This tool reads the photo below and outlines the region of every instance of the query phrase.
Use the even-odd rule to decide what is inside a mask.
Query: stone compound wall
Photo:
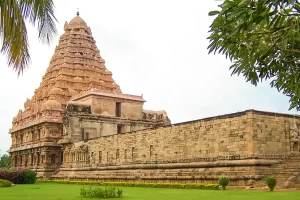
[[[258,113],[252,115],[253,129],[252,127],[253,134],[252,132],[253,138],[252,136],[253,146],[253,152],[259,154],[287,154],[291,151],[290,142],[290,138],[291,130],[295,125],[295,124],[299,123],[299,120],[292,117],[282,116],[276,116],[272,114],[267,115],[261,112],[256,112]]]
[[[245,124],[239,130],[234,128],[237,126],[243,121],[242,117],[237,116],[228,120],[201,121],[151,130],[141,131],[120,135],[116,135],[109,137],[103,137],[96,141],[89,141],[89,151],[93,152],[97,154],[100,151],[109,157],[110,162],[117,163],[137,162],[160,161],[184,159],[192,159],[196,157],[210,157],[227,156],[229,154],[234,155],[247,154],[248,148],[252,146],[246,142],[250,133]],[[100,162],[96,157],[96,162],[106,164],[108,159],[104,159]],[[243,138],[235,137],[240,131],[245,137]],[[116,153],[119,149],[119,159],[116,158]],[[231,138],[227,136],[231,134]]]
[[[233,185],[246,185],[249,179],[257,180],[258,186],[265,175],[274,173],[283,179],[299,169],[297,166],[289,169],[289,164],[294,159],[298,160],[297,156],[293,157],[291,153],[291,128],[300,122],[298,118],[288,115],[269,113],[250,110],[243,112],[173,125],[161,128],[145,130],[118,135],[103,137],[96,140],[90,140],[84,144],[88,147],[86,165],[76,165],[76,151],[75,144],[64,147],[75,154],[69,161],[73,165],[64,165],[53,178],[91,178],[104,180],[159,181],[192,182],[214,182],[222,174],[230,177]],[[278,169],[285,171],[284,175],[280,174]]]

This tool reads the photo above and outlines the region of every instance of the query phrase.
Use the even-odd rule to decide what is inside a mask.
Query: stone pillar
[[[39,141],[43,140],[42,139],[41,129],[37,129],[35,130],[36,132],[38,142]]]
[[[66,153],[63,149],[62,151],[63,151],[62,156],[64,157],[60,160],[62,160],[62,164],[61,162],[62,166],[66,161]]]
[[[49,126],[46,126],[45,129],[45,138],[46,140],[49,136]]]
[[[34,162],[34,156],[32,151],[30,151],[29,155],[29,159],[28,164],[30,167],[31,168],[33,168]]]
[[[50,167],[52,165],[51,160],[51,156],[50,151],[47,147],[44,151],[45,158],[45,162],[44,167]]]
[[[88,164],[89,164],[89,156],[88,152],[85,152],[85,163]]]
[[[37,153],[35,149],[33,152],[33,168],[36,168],[37,164]]]
[[[19,158],[19,162],[18,167],[20,167],[21,168],[23,164],[23,160],[21,152],[20,153]]]
[[[84,156],[83,154],[84,158],[84,164],[88,164],[87,161],[88,160],[87,157],[88,156],[86,151],[84,151]]]
[[[34,163],[35,167],[38,168],[40,167],[41,156],[39,155],[41,155],[39,150],[37,149],[34,155],[35,158],[34,159],[35,162]]]
[[[67,150],[64,149],[63,152],[63,161],[62,165],[64,165],[68,163],[69,155],[67,154],[69,154]]]
[[[37,130],[33,130],[34,135],[35,139],[35,141],[39,142],[40,140],[38,136]]]
[[[27,168],[28,166],[28,152],[26,152],[28,151],[24,152],[24,167]]]
[[[75,152],[75,163],[78,163],[79,159],[79,155],[77,149]]]
[[[19,158],[17,153],[16,152],[15,159],[15,163],[16,163],[15,167],[17,168],[19,165]]]

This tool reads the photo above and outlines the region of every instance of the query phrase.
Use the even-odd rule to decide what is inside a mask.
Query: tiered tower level
[[[34,96],[26,101],[24,105],[24,111],[20,110],[18,114],[13,120],[13,125],[11,132],[19,130],[29,126],[43,122],[61,122],[61,112],[71,97],[89,89],[94,88],[100,89],[104,91],[115,93],[121,93],[120,87],[115,82],[112,78],[112,73],[106,69],[104,59],[100,56],[100,52],[96,46],[96,42],[93,38],[91,30],[82,19],[81,17],[77,16],[68,23],[66,21],[64,28],[65,32],[60,38],[59,45],[55,48],[55,52],[51,59],[50,64],[44,76],[39,88],[35,90]],[[52,114],[48,111],[52,110]],[[55,115],[52,115],[54,110]]]
[[[63,129],[63,115],[65,116],[64,121],[69,121],[66,116],[69,116],[67,110],[69,104],[69,110],[74,111],[74,106],[79,110],[83,108],[91,111],[84,115],[86,118],[93,116],[97,118],[92,127],[96,130],[88,137],[100,137],[104,135],[115,134],[119,133],[123,131],[127,131],[126,126],[120,127],[123,118],[130,121],[130,114],[121,114],[121,109],[126,111],[126,106],[122,108],[122,103],[142,105],[133,112],[138,112],[138,117],[142,124],[147,122],[147,127],[162,125],[162,120],[167,118],[164,111],[157,114],[162,117],[153,121],[154,114],[150,111],[143,111],[142,106],[145,100],[140,96],[122,94],[120,87],[115,82],[112,77],[112,73],[106,68],[104,59],[100,56],[100,52],[97,47],[90,28],[78,14],[68,23],[66,22],[64,26],[64,33],[60,38],[59,43],[56,47],[48,68],[39,87],[35,91],[33,97],[24,103],[24,110],[19,110],[18,114],[13,120],[10,132],[12,140],[12,144],[10,150],[12,157],[12,164],[14,167],[33,168],[45,171],[52,171],[61,165],[63,157],[62,148],[65,140],[72,141],[72,136],[74,136],[73,140],[87,139],[87,133],[82,133],[82,131],[85,127],[80,126],[81,133],[70,133],[67,129]],[[102,123],[114,117],[119,119],[118,124],[114,123],[110,130],[106,129],[106,134],[101,133],[101,127],[97,129],[94,124]],[[118,112],[110,112],[111,108],[118,109]],[[138,127],[137,129],[142,129],[144,125]],[[82,134],[86,136],[75,137]],[[70,131],[77,131],[70,128]],[[79,106],[84,104],[84,108]],[[74,119],[74,112],[72,116]]]

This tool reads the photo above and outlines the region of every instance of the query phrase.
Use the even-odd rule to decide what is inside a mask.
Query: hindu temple
[[[51,179],[65,179],[69,180],[86,179],[105,181],[173,182],[214,183],[222,174],[229,177],[232,185],[245,185],[258,186],[263,184],[264,177],[268,175],[275,175],[278,179],[278,184],[287,188],[300,183],[300,117],[296,115],[251,110],[175,124],[172,124],[165,110],[155,111],[142,109],[146,99],[141,96],[122,93],[120,86],[113,80],[112,73],[108,70],[92,35],[91,29],[78,13],[69,23],[65,23],[64,30],[39,87],[35,90],[34,95],[24,103],[24,108],[18,112],[12,123],[12,127],[9,131],[12,141],[10,150],[12,166],[16,168],[29,168],[35,170],[39,177]]]

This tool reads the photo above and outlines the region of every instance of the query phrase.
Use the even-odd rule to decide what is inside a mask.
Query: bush
[[[27,184],[34,184],[36,181],[36,172],[29,170],[27,170],[24,175],[24,183]]]
[[[3,179],[8,180],[13,183],[16,184],[21,184],[28,183],[24,181],[26,176],[27,181],[30,179],[32,181],[32,176],[31,174],[36,172],[32,172],[34,171],[23,169],[13,169],[15,170],[7,169],[3,169],[5,170],[0,170],[0,179]],[[27,182],[29,183],[33,183],[31,182]]]
[[[265,181],[271,192],[272,191],[273,191],[276,185],[276,178],[273,176],[269,176],[265,178]]]
[[[42,182],[50,182],[64,184],[72,184],[91,185],[106,186],[125,187],[139,187],[158,188],[168,188],[187,189],[197,189],[214,190],[218,190],[220,185],[216,184],[195,184],[197,183],[192,184],[188,184],[170,183],[155,183],[135,182],[107,182],[87,181],[79,181],[59,180],[47,180],[45,181],[39,181]]]
[[[94,188],[93,189],[90,185],[89,189],[85,189],[84,187],[80,189],[80,196],[82,196],[84,198],[120,198],[122,195],[124,190],[113,187],[109,187],[104,189],[98,187]]]
[[[2,179],[0,179],[0,187],[11,187],[12,185],[12,183],[10,181]]]
[[[226,190],[226,187],[229,183],[229,178],[225,176],[221,176],[220,178],[219,176],[218,183],[218,184],[222,186],[223,190]]]

